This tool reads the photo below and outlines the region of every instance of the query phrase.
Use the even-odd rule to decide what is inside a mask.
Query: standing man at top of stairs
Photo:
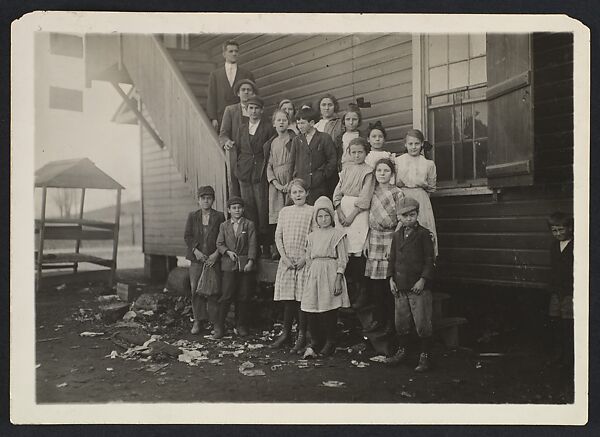
[[[239,44],[233,40],[228,40],[223,43],[223,56],[225,60],[225,65],[211,72],[209,78],[207,108],[207,114],[214,128],[218,133],[225,108],[230,105],[239,103],[239,97],[234,93],[233,86],[235,82],[244,79],[249,79],[255,83],[254,75],[249,71],[241,67],[236,63],[239,55]]]

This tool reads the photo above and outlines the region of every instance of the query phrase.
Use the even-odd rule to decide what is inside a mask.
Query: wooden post
[[[82,187],[81,198],[79,217],[80,222],[83,218],[84,205],[86,189]],[[76,240],[75,253],[79,253],[80,251],[81,239],[81,233]],[[78,263],[79,262],[75,261],[73,268],[74,273],[76,273],[78,269]],[[79,230],[83,231],[83,225],[80,223],[79,225],[81,229]]]
[[[113,240],[113,249],[111,270],[110,279],[110,285],[112,286],[114,282],[117,262],[118,237],[119,237],[120,212],[121,206],[121,188],[117,188],[117,202],[116,207],[114,227]]]
[[[37,267],[37,277],[36,290],[38,290],[41,282],[42,269],[43,255],[44,244],[45,222],[45,215],[47,195],[47,187],[44,185],[42,193],[42,204],[40,221],[39,238],[38,252]]]

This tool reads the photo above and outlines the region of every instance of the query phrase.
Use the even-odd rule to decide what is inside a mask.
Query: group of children
[[[232,143],[236,153],[235,172],[240,184],[241,196],[231,196],[226,204],[230,219],[213,210],[209,187],[200,187],[198,194],[201,210],[190,214],[186,228],[194,313],[193,334],[201,331],[200,319],[213,321],[215,339],[225,334],[224,323],[231,301],[236,302],[236,327],[239,336],[248,335],[248,293],[254,286],[257,256],[272,256],[279,261],[274,288],[274,301],[282,301],[284,310],[282,333],[271,346],[276,349],[290,345],[292,352],[327,356],[334,352],[339,308],[374,306],[376,315],[371,326],[365,327],[365,332],[379,332],[383,335],[399,334],[400,348],[387,362],[397,364],[405,358],[406,337],[414,326],[422,341],[418,372],[429,369],[429,347],[432,333],[430,285],[437,248],[433,215],[428,193],[436,189],[435,164],[422,156],[424,137],[419,130],[409,130],[405,138],[407,154],[397,157],[384,150],[386,131],[380,122],[370,124],[364,138],[358,130],[362,120],[360,109],[351,104],[341,118],[337,118],[338,104],[334,96],[326,95],[319,100],[320,115],[307,105],[296,111],[291,101],[283,99],[268,125],[262,115],[263,101],[255,95],[244,100],[249,122],[241,124]],[[214,268],[221,254],[222,288],[221,296],[204,298],[194,293],[205,263]],[[210,233],[210,216],[218,215],[219,231]],[[298,321],[297,338],[291,338],[294,319]],[[208,237],[214,238],[214,245],[205,244]]]
[[[351,103],[340,119],[336,97],[325,95],[319,101],[320,115],[307,105],[297,111],[290,100],[284,99],[268,124],[263,117],[264,102],[256,95],[244,98],[248,121],[240,125],[230,146],[236,150],[235,172],[240,184],[241,196],[231,196],[227,203],[228,219],[212,209],[215,194],[211,187],[201,187],[198,193],[200,210],[190,214],[186,228],[194,318],[193,334],[200,332],[203,318],[213,322],[215,339],[225,335],[224,322],[231,303],[236,303],[236,328],[239,336],[248,335],[249,301],[254,286],[257,257],[271,255],[279,261],[274,288],[274,300],[284,303],[283,331],[270,347],[277,348],[290,346],[292,352],[327,356],[334,352],[338,309],[352,306],[358,310],[366,306],[374,307],[374,321],[363,331],[389,336],[396,335],[399,346],[395,354],[387,358],[387,364],[396,365],[406,360],[406,341],[414,328],[420,340],[419,362],[415,371],[429,370],[432,333],[432,300],[431,285],[438,248],[434,216],[429,194],[436,189],[436,170],[434,162],[423,155],[427,144],[421,131],[412,128],[405,135],[406,153],[396,156],[385,150],[386,132],[380,121],[369,125],[364,138],[358,130],[362,120],[360,109]],[[220,296],[204,298],[194,293],[204,266],[216,268],[219,255],[222,280]],[[294,318],[298,321],[297,338],[291,337]]]

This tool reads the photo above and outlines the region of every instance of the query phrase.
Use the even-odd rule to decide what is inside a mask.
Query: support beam
[[[112,85],[120,96],[121,96],[125,103],[129,108],[136,116],[142,125],[147,129],[149,133],[160,147],[165,148],[164,143],[157,133],[143,115],[138,109],[135,104],[133,104],[126,94],[121,88],[118,83],[111,82]]]
[[[42,264],[44,245],[45,223],[46,206],[47,196],[47,187],[44,186],[42,193],[42,201],[40,222],[39,239],[38,253],[37,268],[37,277],[36,290],[38,290],[41,282],[42,270]]]
[[[85,199],[86,189],[82,188],[80,204],[79,219],[80,220],[84,219],[83,218],[84,203]],[[76,239],[75,253],[80,253],[81,238]],[[78,269],[78,264],[76,261],[73,266],[73,270],[75,274],[76,273]]]
[[[119,232],[120,219],[121,205],[121,188],[117,188],[117,199],[115,217],[113,244],[112,261],[111,269],[110,282],[111,287],[114,283],[117,263],[117,255]]]

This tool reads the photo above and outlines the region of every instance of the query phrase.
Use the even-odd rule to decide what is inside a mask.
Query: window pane
[[[453,62],[460,61],[468,59],[469,55],[469,46],[468,35],[450,35],[448,39],[449,39],[449,62]]]
[[[470,141],[465,141],[462,145],[462,175],[461,180],[469,180],[474,178],[473,159],[473,143]]]
[[[432,105],[436,105],[441,104],[448,103],[448,95],[446,94],[443,95],[434,97],[431,98],[430,104]]]
[[[476,150],[476,160],[475,164],[476,168],[476,178],[486,178],[486,170],[485,170],[487,163],[487,140],[479,140],[475,142]]]
[[[449,89],[466,86],[468,83],[468,62],[466,61],[455,64],[451,64],[449,67]]]
[[[463,128],[462,131],[462,135],[463,139],[472,139],[473,133],[472,105],[463,105],[463,111],[462,118],[463,116],[462,124]]]
[[[444,91],[448,89],[448,81],[447,66],[443,66],[439,67],[430,69],[429,74],[429,92],[433,93],[441,91]]]
[[[486,54],[486,34],[469,34],[470,44],[470,56],[471,58]]]
[[[435,162],[436,166],[437,176],[438,181],[448,181],[452,180],[452,159],[451,146],[449,145],[442,146],[434,145]]]
[[[428,37],[429,59],[429,67],[433,67],[441,65],[447,63],[447,35],[431,35]]]
[[[58,109],[82,112],[83,108],[82,100],[83,101],[82,91],[56,87],[50,87],[49,94],[49,108]]]
[[[475,137],[478,138],[487,137],[487,103],[483,102],[481,103],[473,104],[473,110],[475,129]]]
[[[460,106],[455,106],[452,108],[453,116],[453,143],[457,143],[461,141],[461,135],[462,125],[461,110]]]
[[[469,84],[478,84],[487,82],[486,65],[486,58],[484,57],[469,60]]]
[[[451,141],[451,126],[452,122],[451,117],[451,108],[440,108],[432,111],[433,115],[433,119],[434,127],[433,131],[434,135],[434,144],[440,142]]]

